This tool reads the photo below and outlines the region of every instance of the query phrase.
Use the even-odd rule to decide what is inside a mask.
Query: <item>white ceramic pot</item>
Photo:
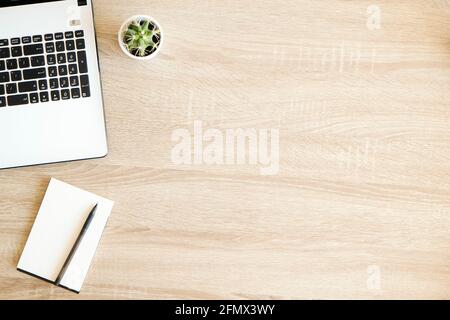
[[[132,17],[131,17],[124,22],[121,27],[118,34],[118,39],[119,45],[124,53],[129,57],[133,59],[140,60],[149,60],[157,56],[160,51],[163,44],[164,38],[163,31],[160,24],[153,18],[149,16],[145,15],[137,15]],[[149,55],[144,57],[136,56],[129,52],[125,43],[124,42],[124,36],[129,25],[136,20],[146,20],[150,21],[159,28],[160,32],[160,43],[156,50]]]

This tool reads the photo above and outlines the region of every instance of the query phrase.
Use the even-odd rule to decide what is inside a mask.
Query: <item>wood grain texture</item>
[[[369,30],[366,11],[373,1],[344,1],[282,0],[258,2],[247,0],[192,0],[141,1],[95,0],[95,8],[110,149],[106,159],[0,171],[0,299],[104,299],[108,298],[191,299],[299,298],[310,299],[351,298],[450,298],[450,3],[445,0],[375,1],[381,11],[381,29]],[[116,204],[82,291],[78,296],[19,273],[15,268],[51,176],[114,200]],[[177,128],[190,128],[193,120],[202,120],[210,128],[280,128],[280,174],[262,177],[255,166],[175,166],[170,159],[172,131]],[[164,47],[158,59],[142,63],[127,59],[119,49],[115,34],[125,18],[138,13],[150,14],[162,24],[166,37]],[[380,287],[374,289],[370,284],[373,270],[380,270]]]

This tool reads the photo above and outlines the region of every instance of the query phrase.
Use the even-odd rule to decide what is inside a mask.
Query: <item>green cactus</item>
[[[136,56],[143,57],[149,55],[155,51],[160,44],[161,36],[161,32],[159,28],[153,22],[146,20],[135,20],[130,23],[127,29],[124,36],[124,41],[127,48],[130,53]]]

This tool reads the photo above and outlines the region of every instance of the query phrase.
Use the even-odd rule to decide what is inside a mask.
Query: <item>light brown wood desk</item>
[[[108,157],[103,159],[0,171],[0,298],[102,299],[109,298],[189,299],[294,298],[316,299],[343,298],[450,298],[450,2],[446,0],[354,1],[309,1],[191,0],[141,1],[95,0],[95,8],[110,149]],[[114,200],[116,204],[80,296],[15,271],[16,265],[51,176]],[[201,120],[206,128],[278,128],[280,133],[280,169],[277,175],[263,177],[253,165],[176,165],[171,161],[172,133],[176,128],[192,128],[193,120]],[[139,13],[153,15],[163,26],[166,39],[160,56],[149,62],[136,62],[124,56],[117,44],[117,30],[127,17]]]

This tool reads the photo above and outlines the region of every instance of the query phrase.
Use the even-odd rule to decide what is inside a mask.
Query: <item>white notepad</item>
[[[54,283],[80,232],[89,214],[95,205],[98,204],[97,210],[93,219],[60,283],[61,286],[79,293],[89,268],[91,262],[113,206],[113,202],[55,179],[51,179],[50,183],[26,244],[17,267],[18,270],[48,281]]]

